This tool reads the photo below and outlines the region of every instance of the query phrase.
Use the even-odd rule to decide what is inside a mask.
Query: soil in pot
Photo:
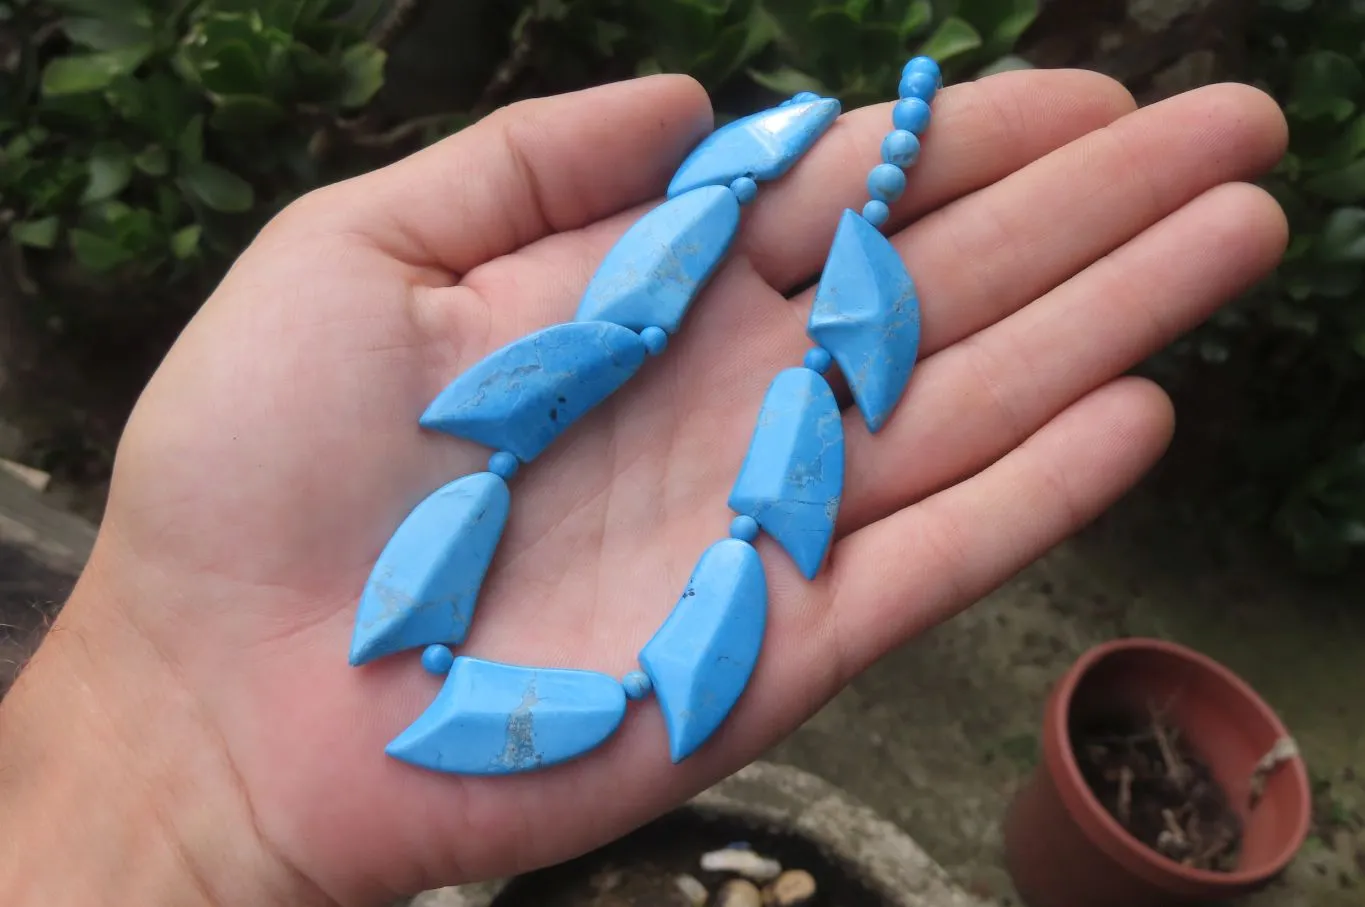
[[[802,901],[800,907],[889,907],[886,899],[860,879],[855,869],[827,855],[809,839],[778,828],[756,827],[732,816],[714,816],[688,809],[674,812],[601,849],[571,861],[518,877],[499,893],[490,907],[693,907],[676,880],[681,875],[691,876],[706,889],[709,904],[715,903],[720,889],[737,875],[726,872],[705,872],[700,867],[701,855],[740,843],[787,869],[808,871],[816,881],[815,897]]]
[[[1078,724],[1071,729],[1071,745],[1083,777],[1098,800],[1126,831],[1150,849],[1189,868],[1229,873],[1236,869],[1242,834],[1242,822],[1204,760],[1190,747],[1182,733],[1156,709],[1146,716],[1120,715]]]

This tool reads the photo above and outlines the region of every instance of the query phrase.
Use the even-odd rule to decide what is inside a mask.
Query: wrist
[[[93,600],[98,594],[88,570],[61,616],[0,707],[0,813],[6,817],[0,839],[0,887],[15,906],[95,903],[157,905],[296,905],[320,902],[315,890],[273,854],[257,833],[250,802],[210,721],[146,638],[110,603]]]

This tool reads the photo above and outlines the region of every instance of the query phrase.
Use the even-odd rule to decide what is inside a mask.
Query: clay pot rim
[[[1109,857],[1151,881],[1172,877],[1196,885],[1235,889],[1264,882],[1282,872],[1303,845],[1310,827],[1311,809],[1305,808],[1280,853],[1259,865],[1230,872],[1218,872],[1187,867],[1147,847],[1125,830],[1100,802],[1082,776],[1070,743],[1068,720],[1073,696],[1081,681],[1102,661],[1124,651],[1153,651],[1173,655],[1218,676],[1249,702],[1280,738],[1291,736],[1279,717],[1252,687],[1225,666],[1193,649],[1164,640],[1136,637],[1116,640],[1093,647],[1077,659],[1056,686],[1046,710],[1043,745],[1044,758],[1066,810],[1082,829],[1098,825],[1102,833],[1090,837]],[[1305,805],[1311,801],[1311,791],[1305,763],[1299,755],[1281,765],[1279,771],[1290,771]]]

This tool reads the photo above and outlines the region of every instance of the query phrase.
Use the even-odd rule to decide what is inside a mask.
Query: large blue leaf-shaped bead
[[[724,186],[705,186],[675,197],[643,216],[620,239],[608,253],[587,288],[575,317],[578,321],[609,321],[638,331],[656,325],[671,334],[676,332],[688,307],[723,258],[737,231],[740,219],[740,205],[734,193]]]
[[[423,714],[385,748],[396,759],[436,771],[476,775],[496,775],[530,771],[570,760],[598,746],[616,730],[625,714],[626,698],[622,685],[609,675],[580,670],[523,667],[465,657],[455,659],[439,694]]]
[[[571,322],[544,328],[492,353],[449,384],[427,408],[420,425],[510,452],[524,462],[532,460],[568,427],[625,383],[638,369],[646,356],[646,347],[636,332],[609,322]]]
[[[468,633],[480,587],[502,533],[509,512],[510,498],[506,483],[494,473],[482,472],[459,478],[429,495],[405,518],[383,549],[362,592],[351,644],[350,663],[355,666],[398,651],[440,643],[459,644]]]
[[[840,105],[837,99],[822,98],[816,100],[773,108],[736,120],[716,130],[700,143],[684,161],[670,183],[667,194],[671,198],[701,186],[728,185],[737,178],[746,175],[758,180],[772,180],[784,174],[836,120],[840,112]]]
[[[766,619],[767,587],[762,563],[755,549],[745,541],[731,538],[716,542],[702,554],[673,612],[639,654],[640,664],[649,676],[666,721],[673,763],[680,762],[698,748],[721,724],[745,688],[760,652]]]
[[[914,285],[900,257],[887,239],[859,214],[846,209],[839,223],[814,300],[807,333],[834,356],[870,431],[875,433],[883,426],[904,392],[917,356],[920,333],[919,307]]]
[[[750,516],[787,551],[807,579],[816,576],[831,542],[841,497],[844,469],[844,441],[840,410],[828,384],[818,373],[806,368],[790,368],[779,373],[771,384],[761,408],[748,453],[730,494],[729,505],[735,512]]]

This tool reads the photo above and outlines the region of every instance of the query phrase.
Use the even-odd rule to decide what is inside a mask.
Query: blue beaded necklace
[[[812,306],[807,333],[817,345],[805,354],[803,365],[778,372],[766,393],[746,457],[727,501],[735,516],[728,536],[705,549],[671,615],[638,654],[640,668],[619,679],[594,671],[518,666],[452,654],[467,636],[478,593],[508,518],[511,478],[575,422],[631,379],[648,357],[662,355],[690,305],[724,258],[739,229],[741,207],[754,200],[759,182],[780,178],[805,154],[841,113],[839,101],[806,93],[714,131],[690,153],[669,184],[666,201],[636,222],[606,255],[584,294],[573,321],[547,327],[499,349],[453,380],[428,407],[419,425],[491,447],[488,470],[459,478],[430,494],[399,525],[376,562],[361,597],[350,652],[352,665],[420,647],[423,668],[446,679],[433,704],[385,748],[389,756],[430,770],[471,775],[509,774],[543,768],[581,756],[611,737],[624,718],[627,702],[655,694],[665,718],[673,762],[682,762],[716,731],[744,691],[758,657],[766,624],[767,582],[754,542],[760,530],[778,542],[808,580],[816,576],[830,549],[844,482],[843,418],[825,374],[836,362],[871,433],[878,432],[904,393],[919,349],[919,308],[914,286],[895,250],[879,230],[906,184],[905,169],[915,163],[941,76],[934,60],[918,56],[905,65],[890,131],[867,181],[871,201],[841,216]]]

